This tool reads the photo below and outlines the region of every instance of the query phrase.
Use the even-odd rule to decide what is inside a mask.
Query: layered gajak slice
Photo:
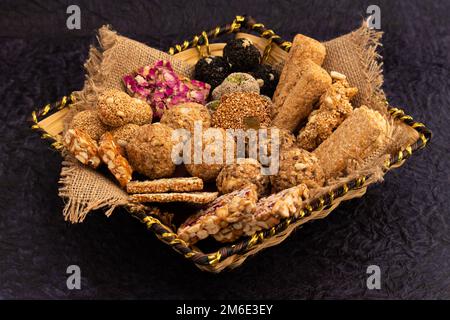
[[[82,131],[77,129],[69,129],[66,133],[63,140],[64,145],[68,152],[72,154],[75,158],[83,164],[91,167],[95,169],[99,166],[101,162],[100,158],[98,154],[98,145],[89,135]]]
[[[190,244],[194,244],[198,241],[206,238],[211,235],[217,240],[222,242],[233,241],[242,235],[242,225],[240,228],[239,223],[250,221],[256,208],[257,196],[256,187],[249,186],[245,188],[219,197],[205,208],[189,218],[178,228],[178,236],[183,240]],[[230,230],[229,232],[222,232],[223,229]]]
[[[122,154],[122,149],[115,141],[112,134],[109,131],[101,136],[99,143],[99,147],[98,151],[101,159],[107,166],[109,170],[114,176],[119,183],[121,187],[125,187],[130,180],[131,182],[133,170],[128,161]]]

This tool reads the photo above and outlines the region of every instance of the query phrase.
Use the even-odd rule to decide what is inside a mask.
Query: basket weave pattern
[[[363,172],[356,176],[348,178],[344,181],[318,193],[303,206],[295,216],[283,220],[276,226],[268,230],[261,231],[250,237],[245,238],[231,245],[227,245],[212,253],[204,253],[195,247],[188,246],[184,241],[180,239],[172,229],[161,221],[161,213],[158,208],[124,202],[119,196],[116,205],[123,205],[133,216],[137,218],[163,242],[169,245],[176,251],[192,261],[196,266],[205,271],[214,272],[219,272],[227,268],[234,268],[240,265],[250,256],[267,247],[276,245],[285,239],[299,226],[311,220],[324,218],[343,201],[363,196],[370,184],[379,180],[379,176],[384,174],[391,169],[401,166],[415,151],[425,147],[431,136],[431,132],[421,123],[416,122],[400,109],[391,107],[384,100],[384,107],[388,112],[388,116],[403,123],[417,132],[419,138],[413,143],[391,154],[382,165],[379,173],[373,171]],[[210,44],[209,40],[227,33],[237,33],[244,29],[257,32],[261,38],[260,47],[264,52],[263,57],[266,62],[273,65],[285,56],[292,44],[284,40],[263,25],[255,22],[252,18],[238,15],[231,24],[215,28],[208,32],[203,32],[189,41],[185,41],[181,44],[171,47],[168,52],[184,60],[192,60],[192,56],[201,57],[202,49],[210,52],[215,50],[220,52],[224,45],[216,44]],[[59,102],[48,105],[32,114],[33,128],[42,132],[42,137],[49,140],[55,149],[62,150],[60,136],[50,133],[41,121],[50,115],[66,110],[75,99],[73,96],[63,97]],[[110,214],[115,205],[107,210]],[[369,79],[375,83],[378,79]]]

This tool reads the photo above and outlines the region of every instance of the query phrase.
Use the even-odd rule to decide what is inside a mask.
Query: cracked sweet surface
[[[172,149],[173,145],[172,140],[172,133],[173,129],[163,124],[157,123],[153,124],[148,124],[140,127],[135,138],[127,144],[126,149],[128,159],[132,167],[138,172],[152,179],[167,177],[172,176],[176,167],[171,157]]]
[[[319,108],[313,111],[308,118],[308,121],[306,125],[300,132],[297,139],[299,146],[308,151],[312,151],[330,136],[335,129],[350,115],[353,110],[350,100],[357,94],[358,90],[356,87],[350,87],[350,86],[344,75],[331,72],[332,78],[336,79],[321,97],[319,103]]]
[[[273,191],[277,192],[303,183],[310,189],[322,186],[324,185],[325,180],[323,171],[316,156],[300,148],[295,147],[282,151],[280,154],[279,173],[270,177]]]
[[[257,129],[261,127],[268,127],[271,122],[271,117],[270,119],[272,104],[268,99],[253,92],[235,92],[223,96],[219,105],[212,117],[212,122],[214,127],[238,129]]]
[[[115,89],[104,90],[106,91],[99,95],[97,106],[100,120],[105,124],[112,127],[119,127],[129,123],[140,125],[151,123],[153,115],[150,105],[140,99],[131,97],[125,92]]]
[[[216,180],[216,185],[218,189],[222,194],[229,193],[242,188],[250,184],[255,185],[256,188],[259,195],[263,195],[268,191],[269,181],[269,176],[263,175],[261,171],[262,167],[260,163],[257,160],[249,158],[250,159],[239,159],[240,163],[231,164],[224,167],[219,174]]]
[[[102,134],[104,134],[109,128],[99,119],[97,110],[85,110],[76,114],[71,121],[69,127],[72,128],[78,129],[89,135],[93,140],[98,141]]]
[[[191,102],[174,106],[170,109],[166,110],[163,115],[160,122],[174,129],[178,129],[182,128],[187,130],[193,133],[195,122],[200,121],[202,128],[206,129],[210,127],[211,123],[211,117],[209,112],[207,108],[200,104]]]

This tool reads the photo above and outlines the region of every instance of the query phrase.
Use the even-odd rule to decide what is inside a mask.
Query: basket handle
[[[177,44],[169,48],[168,53],[171,55],[184,51],[190,48],[199,48],[199,46],[206,45],[207,50],[209,50],[209,39],[217,38],[225,34],[236,33],[244,30],[255,31],[263,38],[269,40],[269,44],[264,51],[263,61],[266,60],[274,43],[288,53],[293,43],[284,40],[272,30],[266,28],[262,23],[258,23],[250,16],[244,15],[242,16],[236,16],[232,23],[216,27],[207,32],[203,31],[200,35],[195,35],[192,40],[186,40],[181,44]]]

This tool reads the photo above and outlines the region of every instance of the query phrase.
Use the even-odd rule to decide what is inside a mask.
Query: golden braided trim
[[[222,255],[221,254],[218,250],[216,253],[208,255],[209,264],[212,265],[213,265],[217,264],[220,260]]]

